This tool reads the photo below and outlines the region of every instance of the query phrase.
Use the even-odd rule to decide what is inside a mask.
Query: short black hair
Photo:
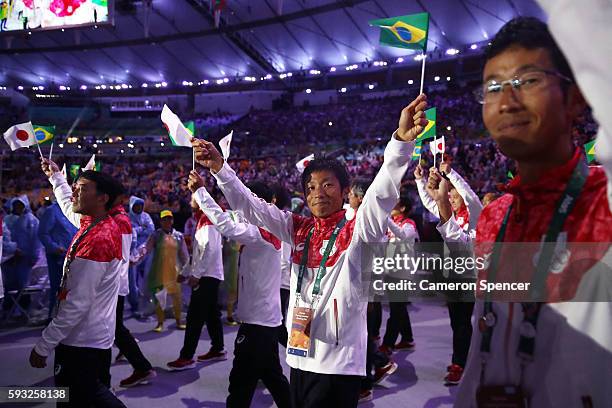
[[[485,63],[500,54],[512,46],[518,46],[530,50],[542,48],[547,50],[554,65],[558,72],[575,82],[574,75],[565,56],[554,39],[548,28],[548,25],[535,17],[516,17],[505,24],[497,33],[485,51]]]
[[[356,179],[351,182],[350,187],[351,191],[356,195],[363,197],[365,194],[371,183],[370,181],[366,179],[360,178],[361,179]]]
[[[409,214],[412,210],[412,208],[413,204],[409,194],[409,190],[408,186],[402,186],[400,189],[399,203],[400,205],[405,207],[404,214]]]
[[[309,163],[302,174],[301,179],[302,188],[306,196],[307,194],[306,189],[306,185],[311,179],[312,173],[320,171],[328,171],[333,173],[340,183],[341,189],[343,190],[349,187],[350,183],[350,177],[346,168],[346,166],[336,159],[322,157],[324,158],[316,158]]]
[[[110,210],[115,203],[116,199],[121,193],[123,189],[122,184],[108,174],[91,170],[85,170],[78,177],[94,182],[96,186],[96,190],[98,194],[105,194],[109,196],[109,198],[105,205],[106,210]]]
[[[291,203],[291,197],[287,189],[277,182],[276,184],[272,185],[273,194],[276,201],[275,203],[278,208],[282,209],[290,207]]]
[[[274,191],[266,184],[260,181],[254,181],[247,184],[247,186],[251,192],[255,194],[255,195],[269,203],[271,203],[274,196]]]

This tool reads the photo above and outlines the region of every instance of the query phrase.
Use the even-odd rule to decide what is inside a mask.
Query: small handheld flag
[[[303,173],[305,169],[312,160],[314,160],[314,154],[310,154],[302,159],[296,163],[296,167],[299,172],[302,173]]]
[[[95,154],[92,154],[91,158],[89,160],[83,169],[84,171],[89,170],[94,170],[95,168]]]
[[[80,165],[76,164],[72,164],[70,167],[69,171],[71,176],[73,180],[77,178],[79,174]]]
[[[422,50],[426,54],[428,36],[429,20],[429,13],[419,13],[417,14],[407,15],[369,21],[370,25],[381,27],[380,36],[380,44],[401,48]]]
[[[422,141],[417,141],[414,148],[411,158],[412,161],[416,161],[420,160],[422,147]]]
[[[34,129],[35,136],[38,144],[44,144],[48,142],[53,140],[55,131],[55,126],[49,126],[33,125]]]
[[[433,155],[440,154],[444,154],[445,150],[445,140],[443,135],[442,137],[435,139],[434,140],[430,142],[430,149]]]
[[[512,180],[514,177],[513,173],[510,171],[508,171],[507,174],[508,179]]]
[[[177,115],[173,113],[167,105],[164,105],[161,115],[162,122],[168,133],[173,145],[192,148],[191,139],[192,135],[182,123]]]
[[[227,161],[228,158],[230,154],[230,150],[233,133],[233,129],[229,134],[224,137],[219,141],[219,145],[221,149],[224,160]]]
[[[37,144],[37,143],[33,126],[31,122],[27,122],[12,126],[3,134],[4,138],[10,147],[13,151],[20,148],[26,148]]]
[[[64,178],[67,178],[67,174],[66,165],[64,162],[62,169],[61,168],[61,173]]]
[[[417,137],[417,142],[433,138],[435,138],[437,130],[436,123],[436,109],[435,107],[425,111],[425,116],[428,122],[425,128]]]
[[[587,162],[590,163],[595,159],[595,144],[596,140],[592,140],[592,141],[585,144],[584,147],[587,159]]]

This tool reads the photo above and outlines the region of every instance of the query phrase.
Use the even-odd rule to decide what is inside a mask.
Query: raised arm
[[[43,171],[48,177],[53,189],[54,194],[62,212],[71,223],[79,229],[80,226],[81,215],[73,212],[72,207],[72,189],[68,184],[67,180],[62,174],[57,164],[50,160],[46,159],[41,159],[41,166]]]
[[[355,231],[360,239],[364,242],[379,242],[386,234],[388,227],[388,216],[398,200],[401,181],[407,169],[415,143],[414,142],[418,134],[423,130],[427,123],[424,113],[427,106],[426,97],[423,93],[402,110],[398,128],[385,148],[383,163],[378,173],[366,193],[356,216]]]
[[[258,229],[255,225],[233,221],[230,215],[226,212],[217,204],[204,186],[204,182],[201,176],[194,171],[192,171],[189,178],[189,184],[190,189],[196,189],[193,195],[200,208],[212,223],[216,226],[218,231],[225,237],[246,245],[259,244],[264,242]]]
[[[549,16],[549,28],[568,60],[580,88],[584,96],[593,110],[593,114],[599,125],[599,129],[595,148],[597,159],[603,166],[608,177],[608,201],[612,212],[612,117],[609,113],[612,109],[612,89],[609,85],[612,80],[612,72],[609,68],[612,64],[612,30],[610,24],[612,20],[612,3],[604,0],[586,0],[578,2],[567,0],[559,0],[553,1],[537,0]],[[587,48],[576,35],[579,31],[588,33],[589,42]]]
[[[469,219],[470,229],[476,229],[477,222],[483,207],[479,198],[466,181],[453,169],[446,173],[449,180],[463,199],[469,212]],[[442,170],[444,165],[441,165],[441,172]]]
[[[267,203],[252,193],[237,177],[235,173],[228,164],[224,162],[220,154],[212,143],[202,140],[193,141],[197,162],[210,169],[217,181],[218,186],[225,196],[231,208],[242,213],[246,220],[255,225],[262,227],[281,240],[292,244],[293,227],[292,214],[281,210],[273,204]]]

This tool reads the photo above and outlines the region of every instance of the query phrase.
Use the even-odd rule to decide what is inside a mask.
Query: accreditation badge
[[[293,355],[300,357],[307,357],[309,353],[311,345],[311,341],[310,337],[311,333],[311,327],[314,309],[309,307],[299,307],[295,306],[293,310],[293,315],[290,336],[289,334],[287,353]]]
[[[513,385],[503,385],[499,386],[480,386],[476,394],[477,408],[498,408],[502,407],[507,408],[526,408],[529,406],[527,397],[520,387]]]

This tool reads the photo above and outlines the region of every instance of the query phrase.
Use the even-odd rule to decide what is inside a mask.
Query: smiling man
[[[601,115],[598,142],[598,157],[605,167],[588,167],[580,148],[575,147],[571,136],[573,122],[584,110],[585,104],[568,63],[544,23],[533,18],[517,18],[507,23],[492,41],[487,51],[482,86],[477,93],[483,108],[484,123],[503,153],[516,161],[520,173],[506,187],[506,194],[483,209],[477,226],[476,237],[478,246],[490,255],[489,271],[483,271],[480,280],[509,274],[512,266],[525,260],[534,260],[532,266],[523,261],[520,268],[535,269],[531,287],[540,288],[537,300],[547,303],[522,303],[485,300],[477,302],[475,313],[478,320],[472,339],[470,354],[455,406],[460,407],[486,406],[581,407],[611,406],[612,383],[608,368],[612,365],[612,332],[609,323],[612,317],[610,270],[612,263],[608,243],[612,241],[610,198],[610,182],[604,170],[611,171],[609,114],[610,88],[604,77],[610,78],[609,67],[601,63],[606,53],[596,48],[589,51],[589,57],[574,61],[583,76],[596,72],[607,73],[597,79],[599,87],[590,87],[592,100],[606,102],[592,107]],[[556,14],[565,14],[562,31],[571,26],[568,38],[575,35],[574,14],[584,14],[583,10],[593,11],[598,8],[572,2],[553,2]],[[540,245],[545,240],[557,249],[562,246],[569,261],[561,268],[552,268]],[[505,257],[502,251],[488,250],[494,242],[532,242],[532,246],[523,245],[519,257]],[[581,22],[585,28],[598,19],[609,24],[609,19],[598,17]],[[601,47],[608,37],[600,36]],[[573,13],[566,13],[567,7],[575,9]]]
[[[316,159],[309,163],[302,175],[302,187],[313,217],[304,217],[281,210],[255,196],[240,180],[211,143],[201,140],[193,140],[197,162],[210,169],[232,208],[242,213],[249,222],[263,228],[292,246],[292,264],[291,287],[287,325],[290,334],[287,349],[287,362],[292,367],[290,381],[292,403],[294,407],[356,407],[358,400],[361,377],[365,375],[367,330],[366,325],[367,302],[361,297],[362,287],[361,255],[365,244],[384,240],[388,226],[388,216],[398,201],[400,183],[409,163],[415,139],[427,123],[423,113],[427,106],[425,95],[420,95],[402,111],[398,129],[389,142],[385,151],[383,165],[364,197],[359,210],[353,219],[346,221],[343,203],[349,189],[349,177],[345,166],[333,159]]]
[[[122,254],[121,231],[109,212],[119,192],[118,183],[108,175],[93,171],[84,171],[73,185],[71,218],[80,218],[80,227],[67,251],[59,294],[57,314],[43,332],[41,338],[30,353],[30,364],[34,367],[41,368],[46,366],[46,358],[55,350],[55,385],[59,387],[69,387],[70,401],[67,406],[81,407],[93,405],[97,406],[120,407],[125,405],[110,392],[110,374],[111,348],[114,340],[117,299],[119,291]],[[43,160],[42,167],[55,189],[64,178],[49,161]],[[60,205],[70,205],[60,201]]]

